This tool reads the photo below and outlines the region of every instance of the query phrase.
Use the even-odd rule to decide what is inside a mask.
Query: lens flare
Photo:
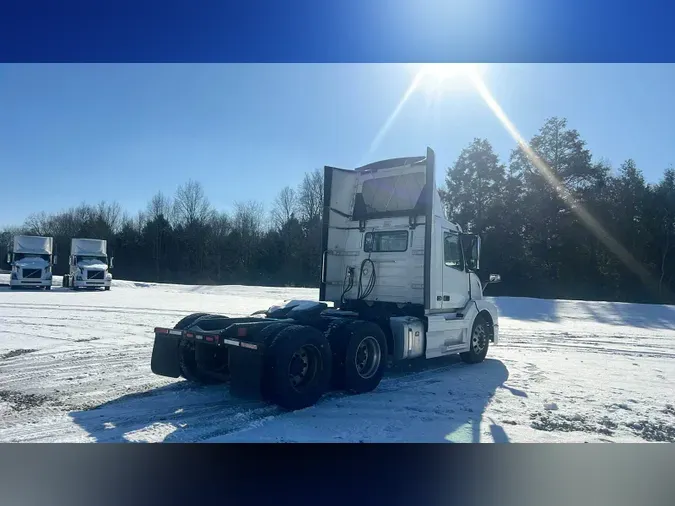
[[[655,290],[656,284],[654,279],[639,261],[621,244],[593,217],[556,176],[552,169],[538,156],[525,140],[490,91],[482,77],[486,67],[478,64],[435,63],[417,66],[412,82],[391,114],[380,129],[371,144],[367,156],[371,155],[377,148],[410,97],[415,91],[422,90],[433,99],[437,98],[441,95],[455,92],[468,84],[473,91],[478,93],[496,117],[526,155],[530,162],[587,229],[600,241],[649,288]]]

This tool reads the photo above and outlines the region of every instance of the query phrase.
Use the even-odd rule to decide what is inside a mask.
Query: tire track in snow
[[[48,304],[24,303],[0,303],[0,309],[42,310],[60,312],[64,311],[77,313],[82,312],[89,312],[101,314],[111,313],[116,314],[151,315],[176,316],[181,318],[189,314],[199,312],[203,312],[203,309],[171,309],[155,308],[116,306],[112,307],[105,305],[101,306],[91,305],[70,305]],[[244,312],[240,312],[222,311],[231,316],[246,316],[250,313]]]
[[[231,396],[227,385],[193,386],[182,380],[163,382],[162,385],[148,384],[146,370],[134,375],[127,374],[119,380],[123,384],[133,384],[134,380],[140,380],[131,390],[140,390],[114,399],[114,392],[105,389],[98,395],[86,397],[86,404],[93,409],[74,408],[73,404],[81,403],[85,400],[72,390],[59,398],[65,407],[41,407],[31,411],[27,427],[25,414],[9,417],[0,424],[0,441],[82,441],[91,437],[100,442],[123,441],[131,433],[138,432],[137,438],[141,440],[199,441],[248,429],[252,426],[274,417],[284,416],[285,412],[279,408],[261,401],[244,401]],[[446,373],[454,367],[460,369],[461,365],[444,362],[420,371],[401,372],[385,379],[374,393],[393,393],[405,388],[415,389],[435,381],[434,376]],[[59,368],[58,374],[49,379],[49,384],[58,384],[63,377],[104,364],[97,353],[92,356],[80,352],[80,361],[84,354],[86,362]],[[0,381],[0,389],[21,384],[37,370],[45,366],[43,362],[34,365],[20,377],[14,375],[10,381]],[[348,395],[338,392],[326,395],[319,404],[327,403]],[[91,374],[76,386],[87,392],[91,390]],[[115,364],[123,370],[129,357],[119,356]],[[15,364],[16,369],[23,369],[19,364]],[[117,370],[107,370],[114,375]],[[20,417],[24,423],[17,424]],[[151,428],[159,423],[157,430]],[[53,361],[59,362],[58,355]]]

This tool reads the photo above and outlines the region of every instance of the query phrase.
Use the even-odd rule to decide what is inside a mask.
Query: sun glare
[[[647,285],[653,284],[653,280],[642,264],[634,258],[628,250],[605,230],[602,226],[561,182],[551,168],[532,149],[515,127],[490,91],[483,78],[484,66],[473,64],[447,64],[438,63],[412,66],[414,78],[397,105],[377,134],[370,147],[369,154],[375,151],[413,92],[424,91],[431,106],[443,95],[449,94],[456,99],[460,91],[468,90],[479,95],[523,151],[537,170],[581,221],[593,234]]]
[[[436,63],[432,64],[426,64],[422,65],[419,71],[423,78],[441,82],[456,78],[464,78],[478,71],[478,66],[474,64],[442,63]]]
[[[417,66],[414,81],[418,89],[425,92],[430,98],[438,99],[442,95],[451,93],[454,94],[466,91],[473,91],[472,81],[476,76],[480,76],[484,70],[479,64],[455,63],[434,63]]]

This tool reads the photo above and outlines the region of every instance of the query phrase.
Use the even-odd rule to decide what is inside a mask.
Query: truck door
[[[442,226],[443,245],[442,266],[442,309],[450,311],[463,308],[467,304],[469,299],[468,280],[467,274],[465,270],[465,261],[460,241],[460,235],[456,232]]]

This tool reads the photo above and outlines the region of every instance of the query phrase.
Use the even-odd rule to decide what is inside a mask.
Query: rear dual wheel
[[[387,360],[387,341],[383,331],[378,325],[372,322],[357,320],[336,320],[329,328],[326,335],[331,345],[333,356],[333,376],[332,381],[335,388],[358,394],[373,391],[379,384],[384,374]]]
[[[269,330],[266,341],[269,343],[266,355],[263,384],[264,393],[268,400],[288,410],[298,410],[314,405],[326,391],[330,384],[332,362],[330,345],[322,333],[315,328],[299,325],[279,325]]]
[[[214,384],[223,382],[221,375],[227,372],[220,371],[214,372],[203,369],[197,359],[198,352],[203,350],[197,350],[196,346],[207,346],[209,345],[198,344],[181,339],[178,348],[178,358],[182,377],[188,381],[201,384]],[[174,329],[181,330],[187,329],[200,318],[207,315],[207,313],[195,313],[181,319],[174,327]],[[210,350],[214,347],[209,347],[209,351],[212,351],[214,355],[209,357],[203,357],[213,362],[215,362],[222,357],[215,356],[221,350]]]

